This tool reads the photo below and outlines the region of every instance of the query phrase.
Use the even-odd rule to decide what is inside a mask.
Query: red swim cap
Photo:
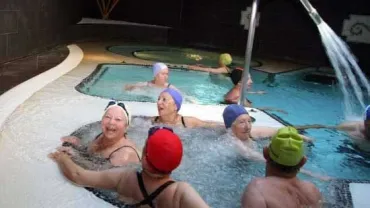
[[[159,129],[149,136],[146,145],[146,159],[151,166],[162,173],[170,173],[180,165],[183,153],[182,143],[179,137],[174,133],[168,130],[164,129]]]

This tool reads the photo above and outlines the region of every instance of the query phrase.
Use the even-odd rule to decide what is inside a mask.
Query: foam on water
[[[181,137],[184,147],[184,155],[181,165],[173,173],[173,177],[177,180],[186,181],[193,185],[196,189],[211,207],[240,207],[240,198],[245,187],[254,177],[260,177],[264,175],[264,163],[250,160],[243,157],[238,151],[238,143],[223,129],[214,129],[200,128],[194,129],[174,128],[174,131]],[[128,132],[128,137],[137,143],[139,148],[143,148],[147,137],[147,131],[152,125],[148,118],[138,117],[134,117]],[[100,131],[100,126],[98,121],[76,130],[73,134],[85,140],[91,141]],[[117,195],[111,192],[104,190],[93,190],[97,195],[112,203],[118,203],[115,199]],[[262,154],[262,147],[268,145],[268,140],[263,140],[255,143],[256,153]],[[325,183],[315,181],[324,187]],[[308,178],[306,175],[302,177]]]

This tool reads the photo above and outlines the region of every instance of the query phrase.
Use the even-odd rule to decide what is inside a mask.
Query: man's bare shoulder
[[[269,177],[263,177],[265,178],[260,177],[262,178],[255,178],[251,181],[247,187],[247,189],[254,188],[252,189],[257,189],[261,191],[262,190],[272,182]]]

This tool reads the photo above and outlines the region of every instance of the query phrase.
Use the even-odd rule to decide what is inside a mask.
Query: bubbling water
[[[212,207],[241,207],[240,200],[244,189],[253,178],[258,177],[263,177],[265,173],[264,163],[246,159],[239,154],[235,145],[234,138],[222,128],[217,129],[201,128],[188,129],[177,127],[173,131],[179,135],[183,143],[184,153],[181,165],[172,173],[172,177],[176,180],[188,182],[196,189],[204,200]],[[137,116],[132,118],[132,123],[128,130],[128,137],[136,143],[139,149],[142,149],[148,136],[148,130],[152,125],[151,121],[145,117],[139,117]],[[87,144],[95,138],[101,131],[100,122],[95,122],[82,127],[71,134],[82,139],[83,144]],[[124,207],[124,203],[119,201],[117,193],[107,190],[89,189],[89,190],[102,199],[118,207]],[[262,147],[266,146],[269,140],[257,141],[255,147],[257,152],[262,152]],[[88,169],[97,170],[105,169],[110,166],[101,166],[94,164],[84,163]],[[303,179],[308,179],[322,187],[326,187],[328,185],[306,176],[302,175]],[[334,199],[334,193],[329,193],[331,196],[325,196],[326,199]],[[139,165],[132,165],[127,168],[133,168],[140,170]],[[90,162],[95,162],[91,159]]]
[[[178,134],[182,140],[184,148],[184,153],[181,165],[174,171],[172,175],[176,180],[185,181],[189,183],[195,188],[211,207],[236,207],[240,206],[240,198],[244,188],[253,177],[264,175],[263,164],[246,160],[239,155],[230,141],[224,129],[218,129],[198,128],[192,129],[174,128],[174,132]],[[152,125],[148,118],[134,117],[131,126],[128,130],[128,137],[134,141],[139,148],[143,148],[148,135],[148,130]],[[85,146],[97,136],[101,131],[100,126],[100,122],[95,122],[84,126],[72,133],[72,135],[79,137]],[[117,203],[117,194],[104,190],[98,190],[90,189],[98,196],[114,204]],[[86,168],[94,170],[103,168],[94,164],[85,163]],[[76,162],[80,159],[76,158]]]

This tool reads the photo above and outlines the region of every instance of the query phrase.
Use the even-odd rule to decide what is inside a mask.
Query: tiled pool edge
[[[82,60],[84,55],[82,49],[76,45],[68,45],[69,54],[65,60],[58,65],[18,85],[7,91],[0,96],[0,102],[2,106],[0,110],[0,128],[2,127],[5,120],[15,109],[36,92],[43,88],[43,87],[57,79],[70,71],[78,65]]]

